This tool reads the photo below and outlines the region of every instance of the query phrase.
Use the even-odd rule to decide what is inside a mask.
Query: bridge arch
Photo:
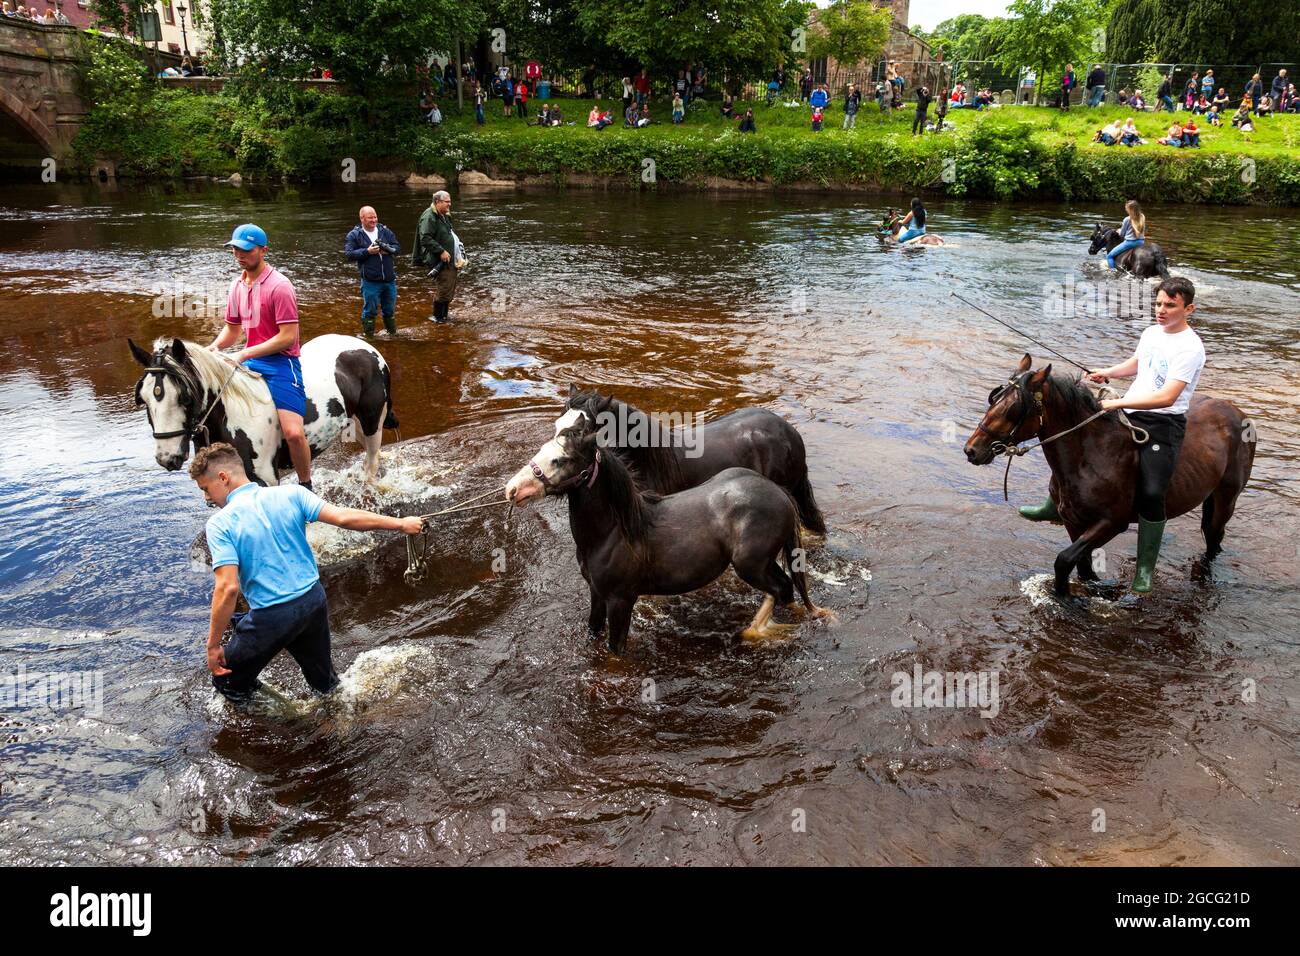
[[[8,90],[0,86],[0,109],[23,130],[29,134],[47,155],[53,155],[59,150],[60,145],[54,131],[34,113],[24,105],[20,99]]]

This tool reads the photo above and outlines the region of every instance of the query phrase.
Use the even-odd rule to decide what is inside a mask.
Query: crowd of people
[[[1176,94],[1173,72],[1162,75],[1153,100],[1148,100],[1142,89],[1121,87],[1116,93],[1116,103],[1135,111],[1184,111],[1208,116],[1215,108],[1220,115],[1228,111],[1233,101],[1226,87],[1218,82],[1213,69],[1209,67],[1203,75],[1194,70]],[[1266,89],[1261,73],[1255,73],[1244,85],[1238,103],[1256,117],[1277,113],[1300,113],[1300,93],[1284,67],[1279,69]],[[1106,70],[1096,64],[1085,81],[1089,92],[1087,103],[1091,108],[1103,105],[1107,87]],[[1068,68],[1062,79],[1062,90],[1070,88],[1072,72]]]
[[[42,13],[33,6],[20,4],[15,7],[7,0],[3,1],[3,15],[13,19],[24,20],[45,25],[71,25],[71,20],[52,4]]]

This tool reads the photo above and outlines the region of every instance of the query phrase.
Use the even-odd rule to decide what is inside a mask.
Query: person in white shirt
[[[1100,404],[1104,410],[1125,409],[1132,424],[1146,430],[1150,438],[1140,447],[1136,504],[1139,520],[1137,565],[1132,590],[1139,593],[1150,592],[1166,520],[1165,497],[1186,431],[1186,416],[1206,360],[1203,343],[1187,321],[1195,311],[1193,283],[1183,277],[1171,277],[1158,286],[1156,301],[1156,323],[1143,331],[1135,353],[1123,363],[1088,373],[1091,380],[1100,383],[1114,377],[1135,379],[1123,398],[1102,400]],[[1041,507],[1020,509],[1022,516],[1032,520],[1053,520],[1056,509],[1050,500]]]

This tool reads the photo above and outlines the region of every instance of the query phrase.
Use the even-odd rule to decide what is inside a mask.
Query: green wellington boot
[[[1149,593],[1153,587],[1153,575],[1161,547],[1163,532],[1167,521],[1152,522],[1139,518],[1137,557],[1137,565],[1131,589],[1137,593]]]
[[[1021,517],[1031,521],[1060,521],[1061,517],[1054,500],[1050,497],[1040,506],[1022,506],[1017,510]]]

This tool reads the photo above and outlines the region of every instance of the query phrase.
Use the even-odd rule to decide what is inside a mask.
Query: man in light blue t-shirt
[[[220,511],[207,521],[206,532],[215,578],[207,646],[208,665],[217,689],[232,700],[245,698],[259,687],[258,675],[281,650],[288,650],[298,663],[309,685],[324,694],[339,683],[331,659],[328,611],[315,560],[306,539],[306,524],[317,520],[351,530],[393,530],[412,535],[420,533],[423,524],[419,517],[393,518],[361,510],[331,506],[300,485],[264,487],[249,481],[238,453],[230,444],[218,443],[198,451],[191,464],[190,475]],[[238,616],[232,613],[241,590],[251,610]],[[224,648],[220,638],[233,618],[235,632]]]

